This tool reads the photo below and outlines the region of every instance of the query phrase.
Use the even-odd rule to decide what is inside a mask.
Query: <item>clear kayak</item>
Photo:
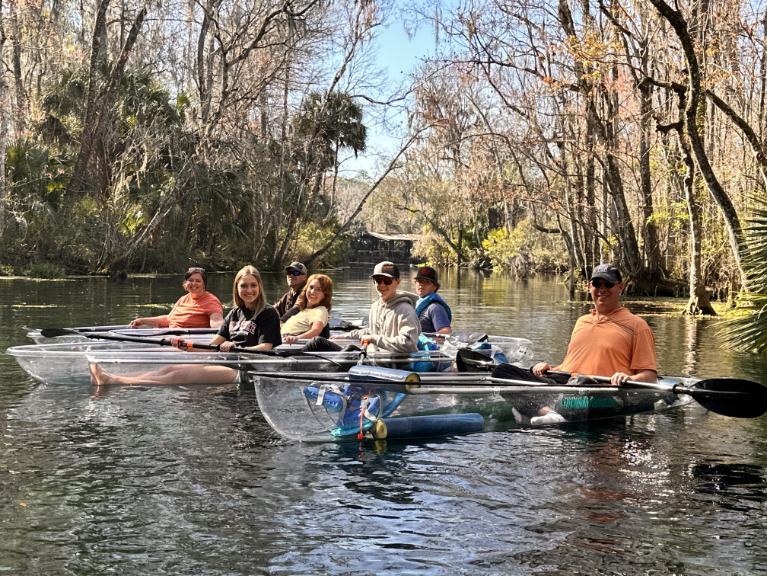
[[[411,438],[450,435],[492,430],[499,427],[536,425],[536,417],[541,407],[548,406],[564,418],[560,423],[582,422],[664,410],[689,403],[691,397],[675,392],[675,386],[690,384],[691,380],[682,378],[663,378],[653,389],[609,386],[596,384],[579,386],[553,385],[497,378],[488,373],[428,373],[415,375],[411,372],[370,367],[354,367],[348,374],[285,374],[253,372],[248,375],[255,388],[261,412],[272,427],[284,437],[299,441],[321,441],[369,438]]]
[[[58,383],[76,381],[90,382],[89,363],[95,363],[114,375],[127,375],[148,371],[172,364],[181,365],[222,365],[242,370],[323,372],[345,370],[359,362],[360,352],[320,352],[302,355],[284,356],[254,353],[194,351],[188,352],[173,348],[149,347],[145,344],[133,343],[118,343],[95,341],[40,345],[25,345],[8,348],[6,353],[14,357],[21,368],[36,380],[49,383]],[[410,367],[414,358],[400,355],[375,355],[370,361],[379,360]],[[439,353],[433,355],[435,362],[450,360]],[[290,347],[283,351],[289,353]]]
[[[6,350],[29,375],[42,382],[90,381],[89,363],[96,363],[109,372],[120,376],[144,372],[172,364],[216,364],[229,366],[244,371],[344,372],[361,360],[361,351],[299,353],[301,345],[284,345],[267,354],[254,351],[239,352],[197,351],[193,352],[183,351],[169,345],[170,338],[137,337],[105,332],[100,334],[100,338],[115,338],[114,340],[86,339],[82,341],[14,346]],[[516,362],[527,359],[532,355],[531,344],[528,339],[498,336],[491,336],[480,343],[463,343],[454,337],[450,341],[450,345],[436,350],[418,352],[411,354],[379,353],[367,355],[365,362],[422,371],[442,370],[451,367],[460,346],[486,346],[487,358],[492,361],[490,354],[497,352],[506,360]],[[354,343],[340,340],[341,345]],[[199,340],[185,337],[184,340]],[[202,341],[210,340],[207,335]]]

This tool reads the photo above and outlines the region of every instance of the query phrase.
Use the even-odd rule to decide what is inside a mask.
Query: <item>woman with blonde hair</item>
[[[310,339],[321,334],[329,322],[329,315],[332,305],[333,283],[331,278],[323,274],[313,274],[308,279],[297,301],[298,312],[287,319],[281,328],[282,339],[284,343],[292,344],[301,339]]]
[[[211,339],[210,345],[217,345],[221,351],[227,351],[236,346],[259,351],[268,351],[281,343],[279,315],[272,305],[267,304],[260,273],[255,267],[248,265],[239,270],[233,282],[233,297],[235,306],[227,315],[216,336]],[[91,363],[90,368],[92,382],[97,385],[108,384],[226,384],[238,382],[239,371],[226,366],[216,365],[171,365],[152,371],[126,376],[110,374],[99,367],[97,363]]]

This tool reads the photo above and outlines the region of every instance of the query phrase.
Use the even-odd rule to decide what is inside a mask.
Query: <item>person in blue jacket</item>
[[[451,334],[452,313],[450,307],[437,292],[440,287],[436,270],[429,266],[419,267],[414,278],[416,293],[419,297],[416,303],[416,312],[418,316],[422,332],[437,334]]]

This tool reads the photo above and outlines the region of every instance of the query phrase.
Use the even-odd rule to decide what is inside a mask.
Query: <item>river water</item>
[[[767,574],[767,418],[739,420],[712,414],[695,403],[678,410],[574,428],[513,429],[431,441],[373,445],[289,443],[276,436],[261,417],[253,392],[195,387],[111,387],[100,393],[80,383],[50,385],[33,382],[8,355],[0,355],[0,574],[187,574],[191,575],[298,574],[677,574]],[[178,277],[133,278],[119,284],[102,279],[43,281],[0,279],[0,346],[26,343],[24,328],[123,323],[138,315],[162,313],[181,293]],[[530,337],[538,359],[556,361],[562,358],[572,325],[587,304],[568,300],[565,287],[551,280],[516,281],[466,272],[445,275],[442,292],[453,306],[457,329]],[[716,321],[696,321],[667,314],[668,308],[646,301],[630,303],[655,329],[661,371],[668,375],[733,376],[767,382],[767,359],[732,353],[721,345]],[[336,273],[335,317],[362,319],[375,292],[365,275]],[[210,286],[223,300],[231,299],[231,275],[216,275]],[[282,290],[283,277],[266,278],[270,301]]]

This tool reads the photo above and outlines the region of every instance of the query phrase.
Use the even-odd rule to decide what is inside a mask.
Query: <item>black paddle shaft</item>
[[[711,411],[728,417],[749,418],[755,418],[763,415],[767,410],[767,388],[759,383],[743,379],[727,378],[713,378],[696,381],[690,386],[679,384],[672,387],[671,391],[675,394],[683,394],[688,395],[705,408]],[[629,380],[623,383],[623,387],[650,389],[668,391],[669,387],[662,384]],[[493,376],[504,377],[510,372],[508,365],[500,364],[493,369]],[[609,383],[611,378],[603,376],[586,376],[592,381]],[[569,375],[568,374],[549,370],[548,374],[555,376]]]
[[[140,343],[163,346],[178,347],[179,342],[184,341],[176,338],[151,338],[141,337],[119,334],[113,334],[100,332],[94,333],[83,332],[61,328],[46,328],[41,331],[41,335],[45,337],[54,337],[71,334],[78,335],[91,339],[130,342]],[[274,356],[279,355],[274,351],[254,350],[238,347],[234,347],[228,352],[251,354],[258,354]],[[193,342],[190,347],[198,349],[220,351],[219,345],[215,345]]]

